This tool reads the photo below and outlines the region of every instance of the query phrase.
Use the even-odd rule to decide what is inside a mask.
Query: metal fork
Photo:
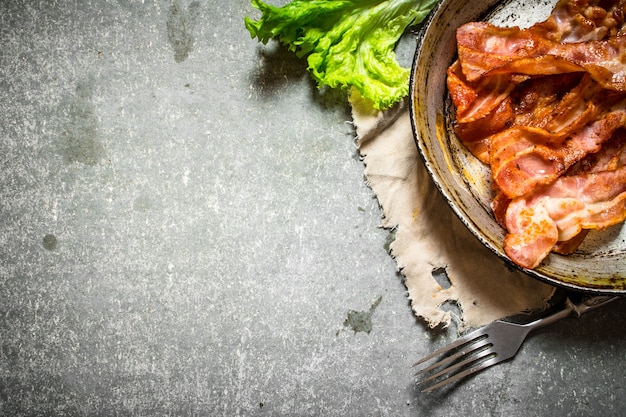
[[[605,305],[620,297],[611,296],[587,296],[576,302],[567,297],[563,309],[555,313],[526,324],[520,324],[498,320],[493,322],[462,337],[416,362],[413,366],[417,366],[443,354],[444,356],[441,360],[419,371],[416,375],[424,375],[425,378],[416,384],[422,386],[433,383],[421,392],[428,392],[511,358],[516,355],[530,331],[556,322],[573,314],[578,317],[589,311]]]

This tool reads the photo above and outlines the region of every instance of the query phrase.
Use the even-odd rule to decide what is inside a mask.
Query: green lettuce
[[[332,88],[353,86],[378,109],[388,108],[408,94],[410,69],[403,67],[396,61],[395,46],[408,27],[422,22],[438,0],[294,0],[282,7],[269,5],[260,0],[251,0],[251,4],[263,13],[257,21],[245,16],[245,25],[252,37],[265,44],[271,39],[276,39],[300,57],[307,57],[309,71],[320,87],[326,85]]]

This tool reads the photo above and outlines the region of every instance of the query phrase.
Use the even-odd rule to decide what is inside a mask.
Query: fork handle
[[[566,303],[571,304],[572,309],[578,318],[583,314],[587,312],[603,306],[620,298],[616,296],[584,296],[579,302],[575,303],[571,301],[568,296]]]
[[[578,317],[587,312],[605,305],[620,298],[616,296],[584,296],[578,301],[572,301],[570,297],[567,298],[563,309],[548,316],[541,318],[529,323],[525,324],[524,327],[527,327],[529,331],[538,328],[543,327],[556,322],[569,316],[573,313]]]

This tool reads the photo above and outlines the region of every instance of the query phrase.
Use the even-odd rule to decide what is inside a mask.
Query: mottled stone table
[[[621,301],[580,320],[566,320],[533,336],[515,359],[442,392],[424,396],[417,391],[410,365],[417,358],[454,337],[454,329],[428,330],[412,315],[401,277],[387,251],[391,233],[380,228],[381,210],[363,179],[363,165],[356,152],[345,92],[316,90],[301,60],[272,43],[262,46],[244,30],[243,15],[258,16],[247,0],[101,1],[0,1],[0,414],[4,416],[251,416],[435,416],[468,415],[510,416],[625,415],[626,304]],[[410,61],[416,38],[409,34],[402,59]]]

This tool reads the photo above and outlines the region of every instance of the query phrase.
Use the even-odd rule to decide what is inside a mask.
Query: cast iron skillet
[[[618,225],[602,231],[591,231],[576,253],[566,256],[551,253],[537,269],[529,270],[516,265],[504,254],[503,241],[506,232],[495,220],[489,206],[491,199],[491,188],[487,169],[460,144],[452,129],[453,111],[446,88],[446,68],[456,59],[455,29],[468,21],[487,20],[499,25],[509,26],[513,25],[526,26],[545,19],[554,6],[555,1],[530,0],[523,2],[511,0],[475,0],[469,3],[465,0],[443,0],[423,28],[415,56],[411,76],[410,95],[411,119],[415,140],[422,158],[432,179],[452,209],[475,236],[494,253],[511,265],[538,279],[566,289],[602,294],[626,294],[626,228]]]

